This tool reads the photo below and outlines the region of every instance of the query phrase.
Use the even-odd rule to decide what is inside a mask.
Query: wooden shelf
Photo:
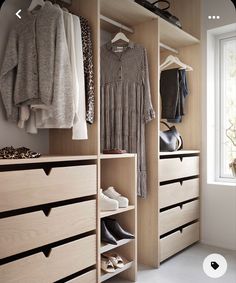
[[[57,162],[70,161],[80,161],[91,160],[95,160],[97,159],[97,155],[87,155],[69,156],[46,156],[46,155],[38,158],[24,159],[0,159],[0,166],[5,165],[27,164],[38,163]]]
[[[117,241],[117,245],[109,244],[101,243],[100,250],[100,252],[101,254],[111,250],[127,244],[135,240],[133,239],[125,239]]]
[[[160,33],[160,41],[165,44],[171,47],[172,48],[178,49],[178,48],[192,45],[200,43],[199,42],[199,40],[193,36],[183,30],[172,24],[159,17]]]
[[[159,21],[160,38],[160,42],[171,47],[171,48],[178,49],[178,48],[196,44],[199,43],[199,40],[186,32],[143,7],[135,2],[131,0],[119,0],[121,1],[113,0],[101,0],[101,14],[126,26],[135,30],[135,26],[155,19]],[[112,33],[113,33],[118,29],[111,24],[110,24],[101,20],[101,28]]]
[[[134,27],[134,26],[153,19],[157,18],[157,15],[154,14],[150,11],[139,5],[133,1],[131,0],[108,0],[110,1],[105,0],[101,0],[101,7],[100,11],[101,15],[105,16],[111,19],[121,23],[129,27]],[[110,26],[111,30],[113,28],[111,24]],[[107,24],[107,28],[109,29],[109,27]]]
[[[119,269],[116,269],[116,271],[112,273],[106,273],[102,271],[101,275],[100,282],[103,282],[115,276],[128,269],[132,267],[133,263],[133,261],[129,262],[128,261],[126,262],[124,267]]]
[[[136,156],[136,154],[132,154],[126,153],[128,154],[101,154],[99,157],[102,159],[111,159],[126,158],[132,158]]]
[[[102,211],[100,214],[100,218],[103,218],[118,214],[133,210],[135,209],[135,206],[133,205],[131,205],[126,208],[119,208],[118,210],[114,211]]]

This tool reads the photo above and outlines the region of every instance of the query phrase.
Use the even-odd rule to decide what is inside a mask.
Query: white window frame
[[[234,38],[236,39],[236,32],[230,32],[224,33],[219,35],[215,37],[216,46],[215,61],[215,92],[216,96],[215,107],[215,120],[216,124],[215,131],[215,169],[215,174],[216,172],[215,178],[216,182],[236,183],[236,179],[230,176],[222,175],[223,169],[223,164],[222,160],[224,156],[224,153],[222,149],[222,139],[223,139],[221,131],[221,125],[224,123],[222,114],[224,110],[224,100],[222,95],[224,87],[224,81],[222,78],[222,72],[223,58],[222,54],[223,50],[222,46],[224,42],[231,40]]]

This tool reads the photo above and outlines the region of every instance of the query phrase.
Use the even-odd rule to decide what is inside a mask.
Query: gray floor
[[[138,283],[204,283],[211,283],[215,282],[220,283],[236,283],[236,251],[231,251],[205,245],[200,244],[196,244],[168,260],[161,265],[159,269],[154,270],[146,267],[140,267],[138,274]],[[217,279],[213,279],[206,276],[202,268],[202,264],[205,257],[213,253],[218,253],[222,255],[226,258],[228,264],[228,268],[226,274],[222,277]],[[127,281],[117,279],[113,279],[106,282],[113,283],[126,283]]]

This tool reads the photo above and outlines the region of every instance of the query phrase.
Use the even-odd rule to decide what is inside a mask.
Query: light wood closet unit
[[[173,247],[167,256],[162,256],[161,249],[161,237],[164,231],[160,223],[163,216],[160,212],[162,202],[164,202],[161,192],[161,178],[161,171],[164,159],[159,150],[159,137],[161,114],[161,103],[159,91],[160,65],[166,57],[171,54],[176,55],[181,60],[192,67],[193,71],[188,73],[188,82],[190,93],[187,100],[186,113],[182,123],[177,125],[177,127],[184,141],[184,150],[177,153],[169,154],[168,159],[169,163],[165,170],[171,173],[171,164],[172,158],[180,160],[180,167],[184,156],[187,164],[189,159],[186,156],[192,156],[198,160],[195,165],[196,172],[196,178],[199,174],[199,152],[201,144],[201,76],[200,19],[200,0],[171,0],[171,12],[179,18],[184,29],[180,29],[164,20],[131,0],[101,0],[101,28],[111,33],[115,33],[120,29],[127,34],[130,39],[142,45],[147,49],[152,99],[153,106],[156,112],[156,119],[149,123],[146,130],[148,185],[148,194],[147,199],[138,199],[138,261],[149,266],[158,267],[163,260],[191,244],[199,240],[199,183],[195,181],[193,189],[190,182],[185,182],[182,192],[183,196],[177,195],[173,201],[171,206],[167,206],[167,210],[178,206],[184,208],[178,219],[175,220],[175,224],[168,231],[173,237],[173,241],[169,235],[167,245],[174,246],[174,241],[178,242],[177,247]],[[178,167],[174,170],[181,170],[183,175],[179,177],[181,184],[185,177],[183,173],[189,170],[186,166],[184,168]],[[182,228],[182,223],[186,224],[192,221],[196,221],[195,225],[186,228]],[[197,201],[184,206],[184,202],[189,202],[196,199]],[[181,243],[182,237],[177,236],[177,229],[180,234],[185,236]],[[167,181],[170,182],[176,182],[175,176]],[[194,211],[190,217],[188,213],[192,208]],[[195,195],[191,193],[195,190]],[[184,239],[193,239],[188,241]]]

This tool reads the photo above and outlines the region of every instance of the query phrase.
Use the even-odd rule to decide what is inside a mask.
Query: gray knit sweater
[[[15,27],[10,34],[5,56],[0,75],[0,90],[8,119],[14,121],[18,121],[18,107],[24,104],[39,104],[52,105],[56,96],[60,103],[60,109],[55,109],[58,118],[62,119],[63,124],[71,125],[74,117],[71,75],[71,71],[67,44],[66,43],[63,15],[62,10],[53,6],[51,2],[46,1],[44,6],[40,10],[36,10],[31,13],[28,11],[22,14],[22,18]]]

